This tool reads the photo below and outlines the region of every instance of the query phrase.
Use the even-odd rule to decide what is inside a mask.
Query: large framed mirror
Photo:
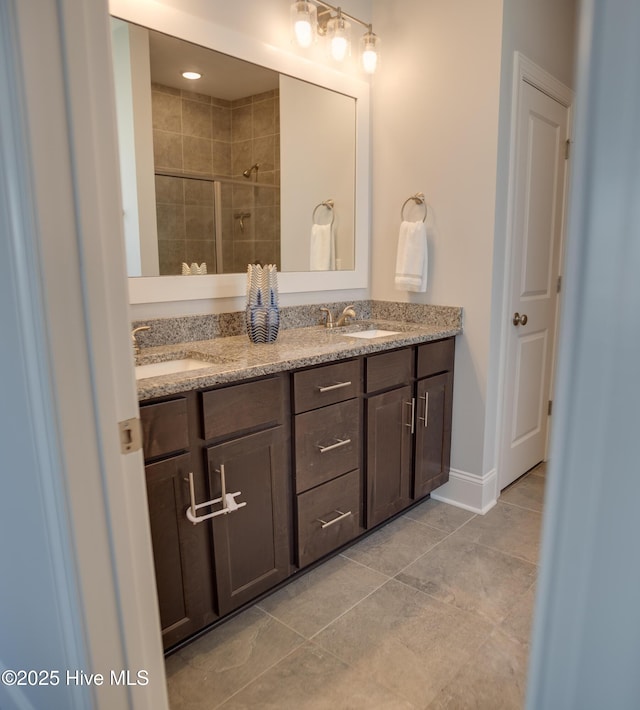
[[[367,287],[369,226],[368,181],[369,87],[366,83],[291,55],[164,5],[148,2],[140,5],[122,0],[112,0],[114,58],[131,304],[244,295],[246,263],[277,263],[282,293]],[[185,69],[197,69],[203,76],[198,85],[179,76]],[[207,275],[190,276],[205,270]]]

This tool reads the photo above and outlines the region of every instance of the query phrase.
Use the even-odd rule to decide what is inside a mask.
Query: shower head
[[[256,163],[249,168],[243,171],[243,176],[246,178],[250,178],[252,172],[254,171],[257,173],[259,169],[260,165],[259,163]]]

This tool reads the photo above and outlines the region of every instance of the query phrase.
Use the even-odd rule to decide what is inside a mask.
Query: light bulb
[[[365,72],[371,74],[375,73],[377,62],[377,52],[373,49],[368,49],[363,52],[362,57],[362,61],[363,67]]]
[[[296,20],[294,24],[294,32],[297,42],[301,47],[306,48],[310,47],[313,41],[313,34],[310,22],[307,20]]]
[[[333,58],[337,61],[343,61],[347,55],[348,46],[348,42],[346,38],[342,36],[337,36],[331,39],[331,53]]]
[[[363,68],[366,73],[371,74],[375,73],[379,61],[380,43],[379,38],[370,30],[361,38],[361,56]]]
[[[315,5],[307,0],[299,0],[291,5],[291,18],[293,26],[293,30],[296,43],[303,48],[307,48],[311,46],[315,39],[317,27],[317,11]]]
[[[185,79],[194,80],[200,79],[202,75],[200,73],[192,71],[186,71],[182,73],[182,75]]]
[[[342,61],[350,54],[350,23],[346,21],[340,16],[330,19],[327,25],[327,33],[330,43],[330,53],[334,60],[338,61]]]

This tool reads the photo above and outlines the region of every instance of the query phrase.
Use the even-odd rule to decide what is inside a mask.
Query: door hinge
[[[552,404],[553,404],[552,400],[549,400],[548,403],[548,416],[551,416],[552,412]]]
[[[120,437],[121,453],[126,454],[140,450],[142,447],[142,440],[141,423],[139,418],[132,418],[118,423]]]
[[[565,145],[565,160],[568,160],[570,156],[570,152],[571,148],[570,149],[571,144],[571,140],[567,138]]]
[[[557,280],[557,293],[560,293],[561,291],[562,280],[562,276],[560,275]]]

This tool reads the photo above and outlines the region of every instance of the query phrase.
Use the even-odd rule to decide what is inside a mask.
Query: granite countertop
[[[329,330],[321,326],[285,329],[281,331],[276,342],[271,344],[252,344],[246,335],[223,337],[186,343],[145,348],[136,358],[136,366],[184,358],[191,358],[206,361],[208,366],[200,369],[137,380],[138,398],[143,400],[299,368],[383,351],[458,335],[462,329],[454,325],[433,325],[375,319],[375,321],[362,321],[346,326]],[[352,338],[344,334],[371,328],[398,331],[397,334],[372,339]]]

